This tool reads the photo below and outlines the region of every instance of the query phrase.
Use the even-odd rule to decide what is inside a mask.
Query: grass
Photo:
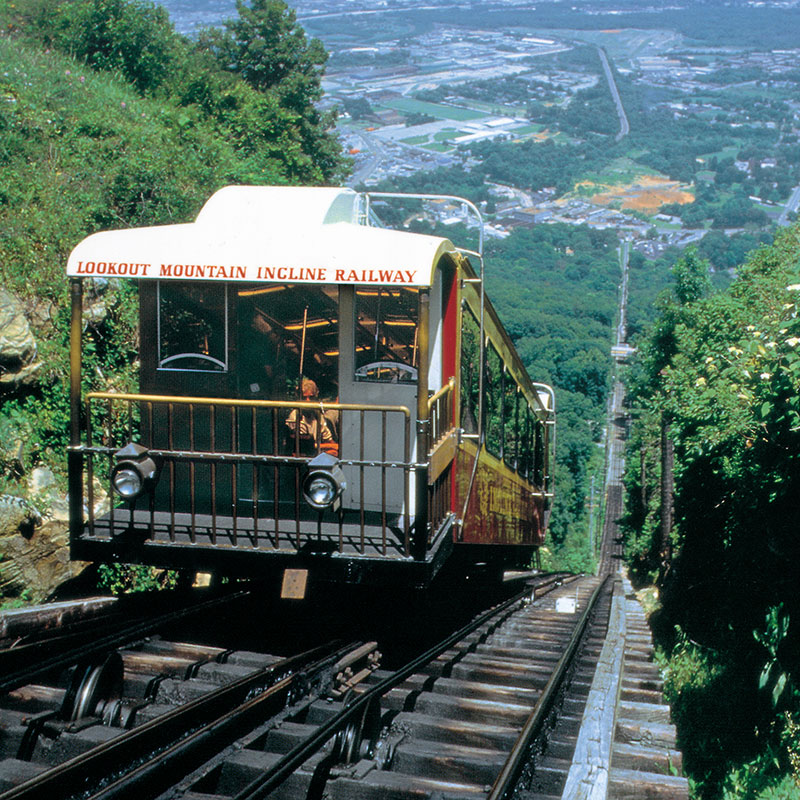
[[[701,157],[709,160],[716,156],[718,160],[725,158],[736,158],[739,151],[742,145],[740,142],[734,145],[729,145],[716,152],[701,154]]]
[[[520,117],[524,117],[527,109],[523,106],[517,106],[509,105],[497,102],[489,102],[477,100],[469,98],[464,98],[463,101],[465,106],[480,112],[493,115]]]
[[[620,157],[608,164],[602,171],[595,173],[588,173],[583,176],[582,180],[591,182],[595,184],[611,186],[626,186],[634,184],[642,176],[653,176],[668,181],[668,177],[652,168],[638,164],[628,157]]]
[[[439,143],[432,143],[424,146],[424,148],[435,152],[444,153],[452,152],[453,148],[452,147]]]
[[[513,135],[526,135],[540,133],[545,129],[545,126],[540,124],[529,124],[531,125],[522,126],[513,130]]]
[[[397,98],[381,103],[385,107],[403,113],[422,113],[440,119],[448,119],[458,121],[466,121],[486,118],[487,114],[470,109],[427,102],[410,98]]]
[[[410,137],[399,140],[404,144],[413,145],[418,145],[427,143],[429,140],[429,135],[420,135],[418,136]]]

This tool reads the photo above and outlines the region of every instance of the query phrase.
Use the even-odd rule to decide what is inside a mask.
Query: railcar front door
[[[140,283],[140,319],[141,353],[140,386],[142,393],[164,398],[162,402],[142,403],[139,407],[141,440],[149,448],[168,451],[232,452],[235,446],[235,422],[230,408],[180,402],[181,397],[218,398],[230,397],[235,389],[235,377],[232,360],[236,331],[232,322],[230,285],[192,281],[164,280]],[[230,475],[224,471],[212,475],[211,465],[176,459],[167,461],[156,491],[155,508],[185,511],[193,507],[211,507],[213,485],[214,503],[228,508],[232,500]]]

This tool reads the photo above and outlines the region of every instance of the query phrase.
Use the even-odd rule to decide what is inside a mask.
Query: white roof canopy
[[[281,283],[317,283],[392,284],[416,286],[431,286],[434,268],[442,254],[456,251],[448,239],[359,225],[362,197],[352,190],[333,188],[232,186],[219,190],[207,202],[193,223],[100,232],[87,237],[71,253],[67,267],[68,277],[129,277],[141,279],[179,279]]]

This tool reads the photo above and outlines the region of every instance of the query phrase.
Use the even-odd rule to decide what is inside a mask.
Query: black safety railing
[[[278,549],[286,546],[298,549],[312,538],[325,540],[328,547],[344,553],[410,556],[411,550],[411,440],[411,413],[406,407],[163,396],[97,392],[85,396],[85,443],[74,449],[82,454],[86,525],[91,536],[133,528],[154,540],[184,543],[224,544],[238,548]],[[310,461],[321,450],[336,454],[349,484],[340,510],[317,512],[302,499],[302,481]],[[111,477],[118,451],[133,441],[142,445],[159,468],[155,486],[134,502],[124,502],[114,493]],[[305,414],[315,435],[302,437],[297,418]],[[324,429],[349,432],[344,442],[322,433]],[[103,492],[112,500],[104,503]]]

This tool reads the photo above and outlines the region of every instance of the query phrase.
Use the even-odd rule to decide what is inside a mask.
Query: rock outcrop
[[[55,476],[46,468],[37,468],[30,474],[29,487],[30,500],[11,495],[0,495],[0,597],[12,598],[21,597],[32,602],[40,602],[52,594],[58,586],[79,574],[87,565],[82,562],[70,562],[69,555],[68,517],[66,499],[58,492]]]
[[[0,392],[10,392],[34,384],[41,364],[37,359],[37,346],[30,325],[20,302],[7,290],[0,288]]]

